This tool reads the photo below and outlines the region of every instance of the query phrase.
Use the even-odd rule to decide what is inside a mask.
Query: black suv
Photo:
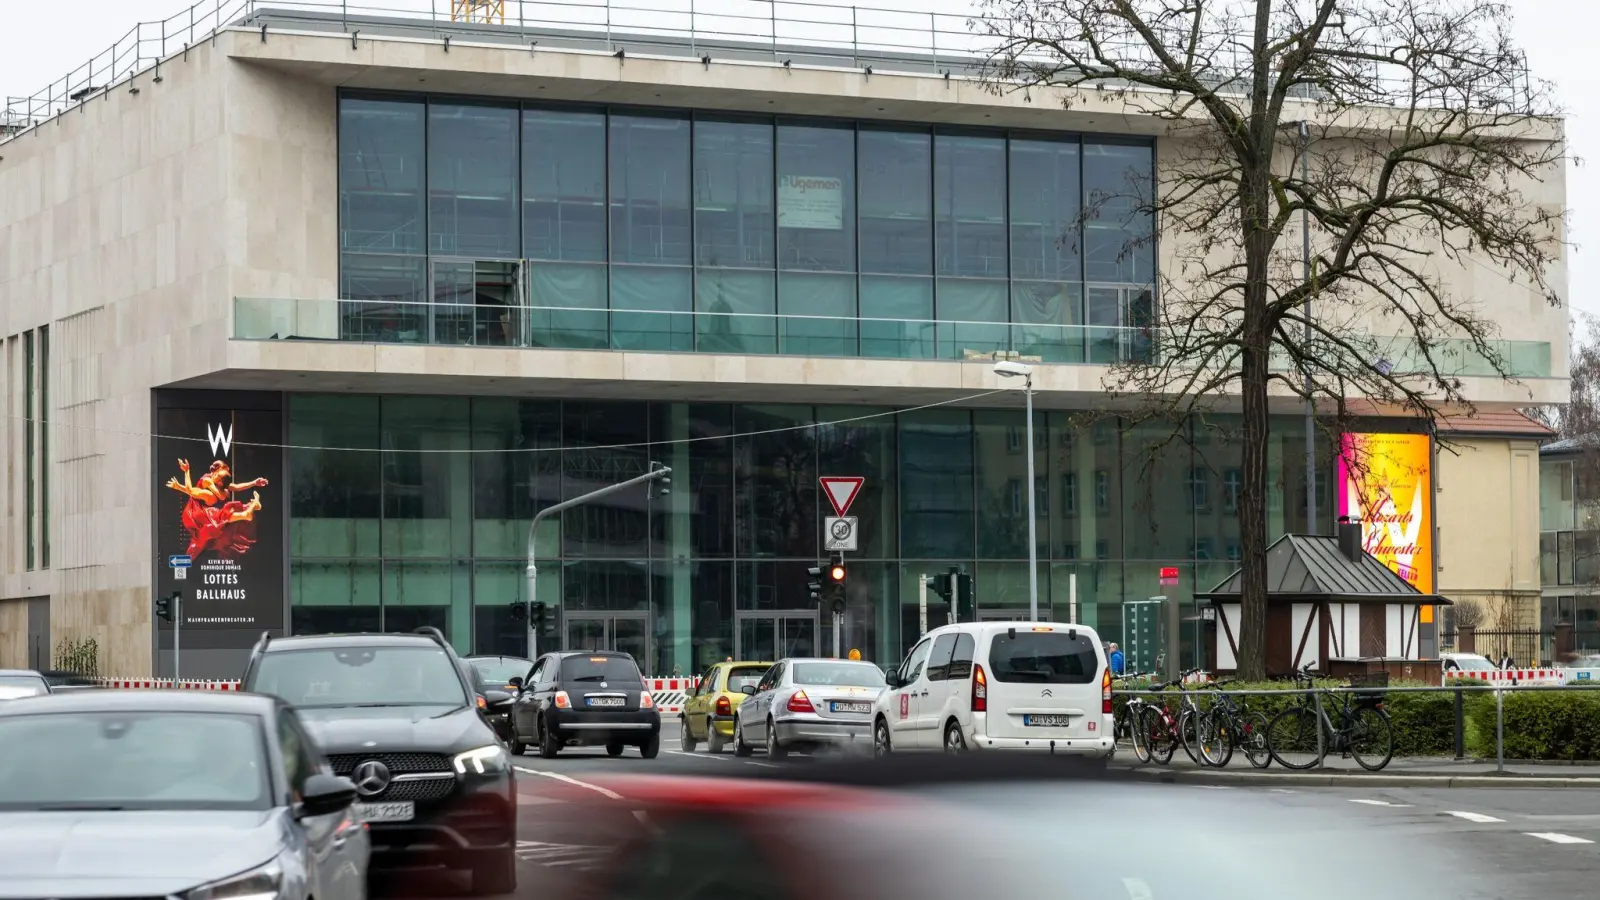
[[[611,756],[620,756],[626,746],[638,747],[643,758],[656,758],[660,744],[660,716],[633,658],[624,652],[551,652],[535,662],[525,679],[512,679],[518,690],[511,710],[511,753],[520,755],[527,745],[538,746],[541,756],[552,759],[565,746],[605,746]]]
[[[364,819],[369,823],[373,868],[407,868],[432,865],[471,870],[474,893],[495,894],[513,891],[516,880],[516,795],[511,761],[487,720],[464,665],[437,629],[425,628],[414,634],[321,635],[273,639],[264,634],[252,652],[240,689],[274,695],[293,705],[337,774],[355,782]]]

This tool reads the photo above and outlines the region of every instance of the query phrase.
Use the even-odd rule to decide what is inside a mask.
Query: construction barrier
[[[664,713],[680,713],[688,697],[698,686],[699,676],[655,678],[645,678],[646,687],[650,692],[657,708]]]
[[[100,687],[118,689],[170,689],[232,691],[239,690],[239,681],[204,680],[134,679],[100,678],[96,680]],[[657,708],[664,713],[676,714],[681,712],[688,695],[696,689],[699,681],[698,677],[678,677],[674,678],[645,678],[645,685],[651,694]]]
[[[1587,680],[1587,670],[1563,669],[1494,669],[1492,670],[1452,670],[1444,673],[1444,680],[1459,679],[1476,680],[1495,685],[1558,685],[1565,684],[1572,680]],[[1573,678],[1581,672],[1585,677]]]

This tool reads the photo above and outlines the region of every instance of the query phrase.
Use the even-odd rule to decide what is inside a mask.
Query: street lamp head
[[[1032,367],[1018,362],[1007,360],[1001,360],[994,364],[993,371],[1002,377],[1031,377]]]

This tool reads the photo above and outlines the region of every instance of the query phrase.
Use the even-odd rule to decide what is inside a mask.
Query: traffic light
[[[936,575],[928,577],[928,588],[948,603],[952,597],[951,575]]]
[[[953,586],[955,616],[958,622],[971,622],[977,620],[975,607],[972,576],[955,568],[949,576]]]
[[[843,553],[834,553],[827,571],[827,579],[829,586],[842,590],[845,584],[847,572]]]
[[[530,609],[530,614],[532,621],[532,626],[536,633],[542,633],[545,628],[547,609],[544,603],[532,603]]]
[[[528,613],[527,604],[522,601],[515,601],[510,604],[510,609],[513,620],[521,621],[526,619]]]
[[[166,622],[172,622],[178,599],[178,595],[175,591],[172,595],[155,598],[155,610],[157,617]]]
[[[821,566],[807,568],[809,597],[812,602],[820,606],[822,598],[823,582],[823,570]]]

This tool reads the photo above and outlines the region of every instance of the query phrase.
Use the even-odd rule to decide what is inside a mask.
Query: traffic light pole
[[[175,685],[179,680],[181,676],[180,662],[181,656],[182,590],[174,592],[172,596],[173,603],[174,647],[174,666],[173,675]]]
[[[548,517],[574,507],[582,505],[640,484],[655,480],[669,478],[672,469],[652,462],[650,471],[622,482],[608,486],[550,506],[537,513],[530,524],[526,548],[527,564],[526,573],[528,593],[527,637],[529,658],[537,658],[537,634],[533,610],[537,600],[537,575],[535,535],[539,523]]]

